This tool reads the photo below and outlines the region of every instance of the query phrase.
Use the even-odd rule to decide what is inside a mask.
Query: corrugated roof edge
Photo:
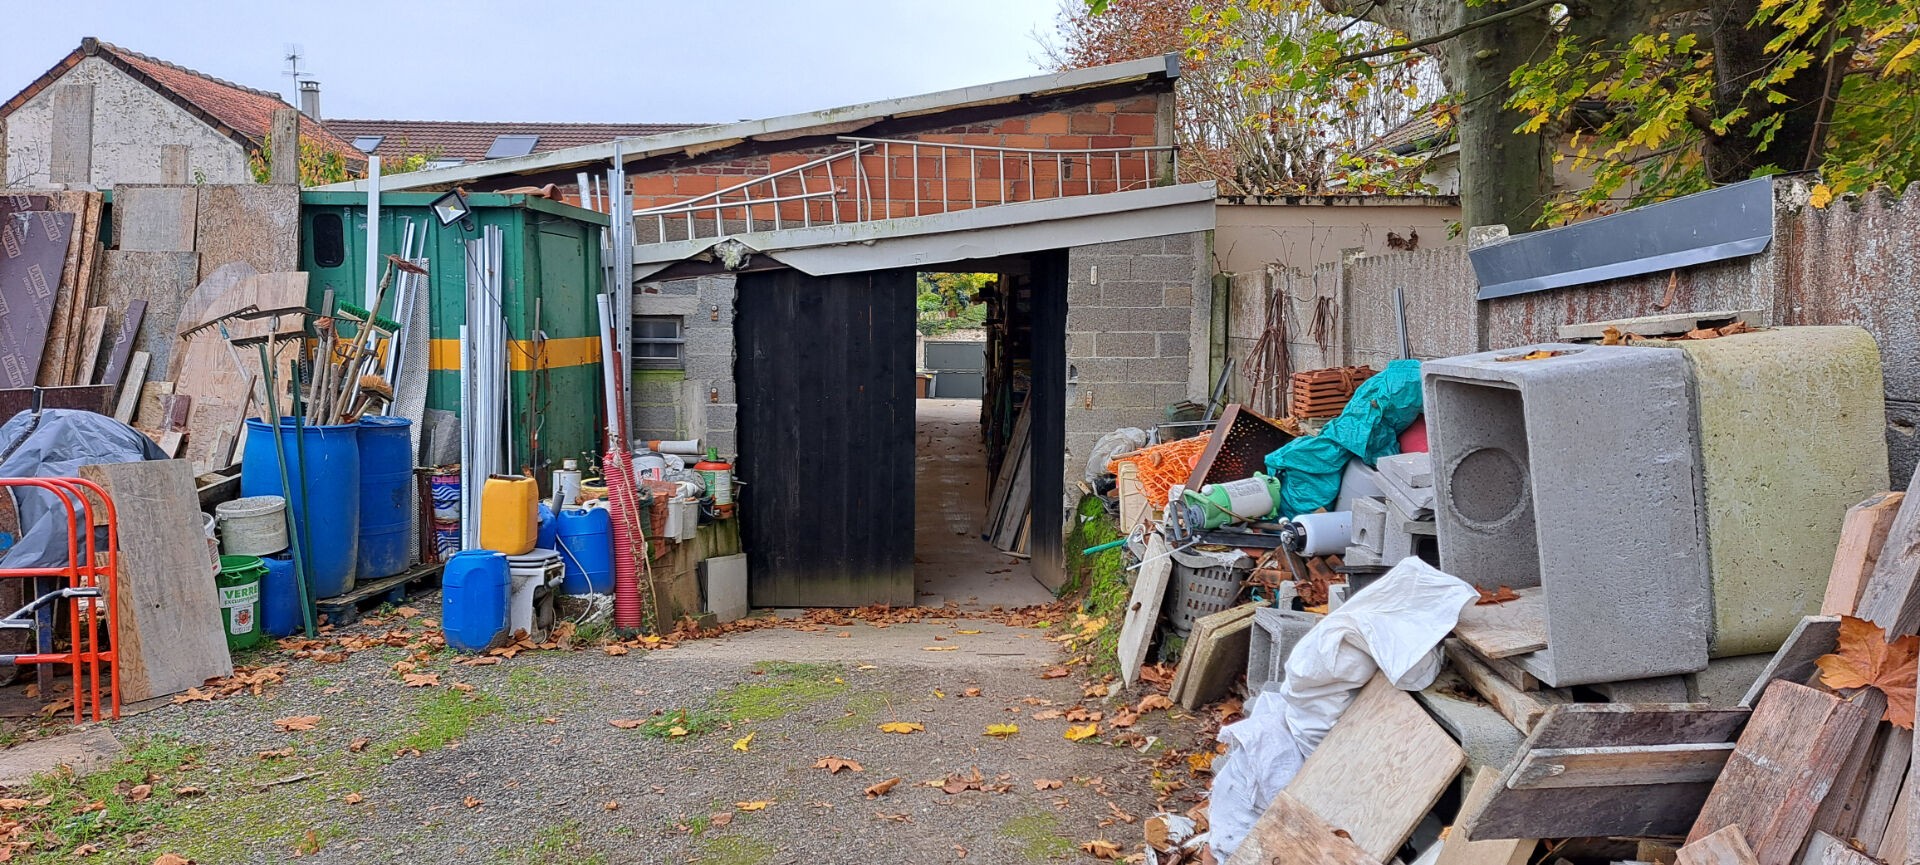
[[[383,189],[395,190],[455,184],[493,177],[583,166],[611,159],[617,150],[626,158],[636,158],[738,139],[748,140],[765,136],[788,139],[805,130],[897,116],[921,114],[1026,97],[1058,94],[1155,77],[1174,79],[1181,73],[1177,53],[1120,63],[797,114],[773,118],[725,124],[515,157],[382,177]],[[365,181],[350,181],[315,188],[330,191],[365,191]]]
[[[608,215],[544,197],[523,193],[474,192],[466,194],[470,205],[477,207],[522,207],[605,227],[612,223]],[[300,200],[303,206],[365,206],[365,191],[340,190],[328,187],[313,187],[302,190]],[[379,195],[382,207],[425,207],[444,193],[438,192],[383,192]]]

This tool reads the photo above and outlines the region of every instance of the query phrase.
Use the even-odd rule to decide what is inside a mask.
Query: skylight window
[[[531,153],[538,139],[537,135],[510,134],[497,136],[484,157],[488,159],[515,157],[527,155]]]
[[[352,142],[354,147],[366,153],[371,153],[379,147],[385,136],[377,135],[355,137]]]

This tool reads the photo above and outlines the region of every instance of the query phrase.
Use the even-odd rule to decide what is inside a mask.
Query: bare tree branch
[[[1554,5],[1560,0],[1531,0],[1533,1],[1470,22],[1440,33],[1398,44],[1342,56],[1333,60],[1330,65],[1336,67],[1344,64],[1379,56],[1403,53],[1449,40],[1469,32]]]

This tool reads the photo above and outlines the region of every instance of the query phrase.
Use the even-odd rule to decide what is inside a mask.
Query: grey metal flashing
[[[469,182],[492,177],[572,168],[606,162],[619,151],[628,162],[673,152],[711,150],[750,140],[782,140],[810,134],[845,134],[887,118],[930,114],[980,105],[1000,104],[1030,97],[1054,95],[1136,80],[1178,77],[1179,55],[1170,54],[1132,61],[766,119],[709,126],[569,148],[526,156],[490,160],[461,166],[412,172],[383,178],[383,189],[396,190]],[[365,191],[364,181],[347,181],[313,188],[331,191]]]
[[[634,247],[635,280],[643,280],[677,263],[700,257],[719,242],[736,242],[804,273],[819,275],[934,264],[1213,229],[1215,183],[1203,182],[1122,192],[983,207],[948,214],[739,234],[719,241],[709,239],[638,245]]]
[[[1468,256],[1481,287],[1477,299],[1484,300],[1586,284],[1740,257],[1765,251],[1773,237],[1773,181],[1760,178],[1563,227],[1521,235],[1469,250]]]

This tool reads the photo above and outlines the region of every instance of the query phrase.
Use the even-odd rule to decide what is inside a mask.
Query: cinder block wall
[[[1207,334],[1211,316],[1210,268],[1211,232],[1198,232],[1076,247],[1069,250],[1067,327],[1069,378],[1067,386],[1065,488],[1068,499],[1076,499],[1092,445],[1100,436],[1122,427],[1150,428],[1164,417],[1165,407],[1188,399],[1203,400],[1210,389]]]
[[[635,314],[681,316],[685,355],[684,379],[677,383],[655,383],[650,391],[635,390],[634,425],[636,438],[699,438],[728,456],[737,453],[737,406],[734,373],[734,342],[733,325],[736,277],[729,275],[713,275],[687,279],[642,283],[634,295]],[[661,403],[668,396],[674,396],[672,404]]]

